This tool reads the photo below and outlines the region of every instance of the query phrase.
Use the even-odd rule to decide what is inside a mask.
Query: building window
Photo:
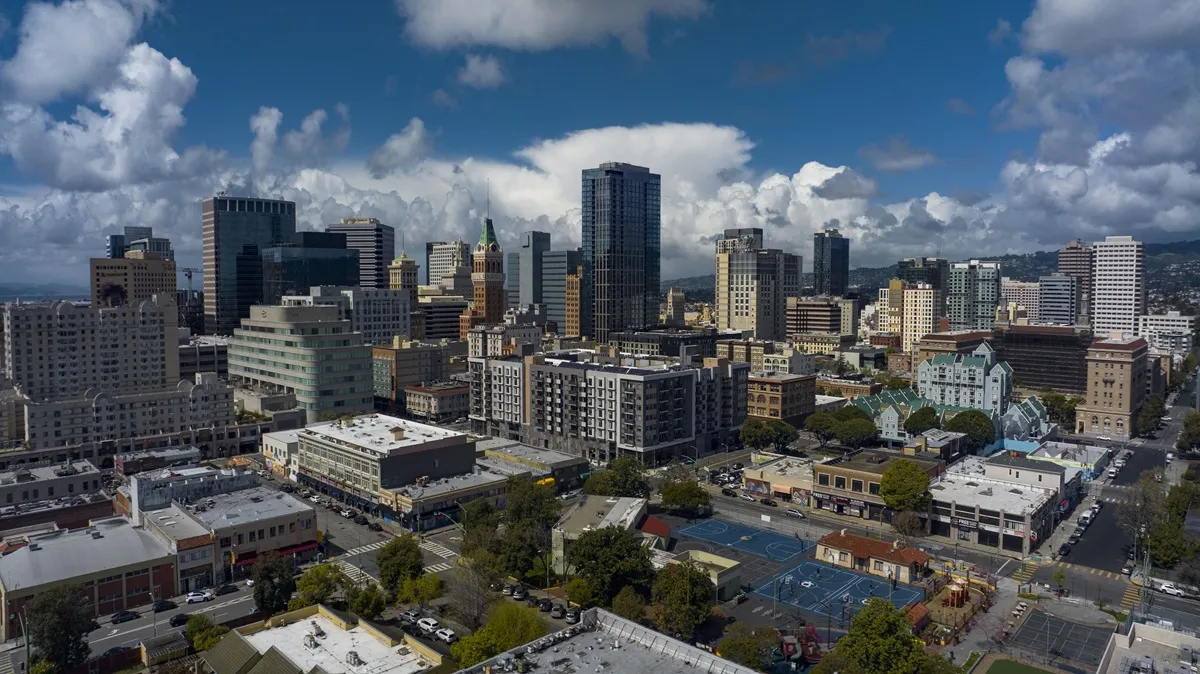
[[[855,492],[861,493],[863,490],[863,481],[855,479],[856,480],[852,480],[851,486],[851,490]]]
[[[220,547],[225,548],[230,547],[231,541],[231,537],[224,537],[219,540]]]
[[[836,476],[834,485],[836,489],[846,490],[846,478],[841,476]]]
[[[251,542],[255,542],[256,540],[256,532],[252,530],[252,531],[249,532],[249,541]]]
[[[829,486],[829,474],[819,473],[818,476],[818,484],[824,486]]]

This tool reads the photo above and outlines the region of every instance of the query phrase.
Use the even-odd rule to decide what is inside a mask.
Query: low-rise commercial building
[[[810,459],[803,459],[786,457],[760,466],[747,466],[743,472],[743,486],[746,492],[759,498],[774,496],[798,505],[806,506],[810,505],[813,486],[813,470],[814,462]]]
[[[825,395],[834,395],[852,400],[861,396],[869,396],[879,394],[883,389],[882,384],[864,379],[851,379],[819,377],[815,385],[823,391]]]
[[[492,463],[506,463],[522,467],[527,470],[545,472],[553,485],[561,492],[580,488],[590,474],[590,464],[585,458],[547,449],[535,447],[510,440],[492,438],[476,442],[476,451]]]
[[[451,348],[447,342],[424,342],[395,338],[390,345],[377,345],[372,348],[372,378],[376,410],[402,415],[406,411],[405,392],[406,387],[450,379],[451,373]]]
[[[262,452],[268,469],[274,474],[287,479],[292,482],[296,482],[299,469],[299,434],[298,429],[292,429],[262,434]]]
[[[886,506],[878,491],[885,470],[894,462],[902,459],[913,460],[932,479],[945,473],[945,465],[943,461],[879,450],[857,450],[813,466],[814,478],[812,498],[813,506],[836,514],[880,521]]]
[[[929,555],[918,549],[908,547],[898,540],[890,542],[850,534],[844,529],[824,535],[817,543],[815,558],[835,566],[882,577],[900,583],[913,583],[924,578],[928,571]]]
[[[815,374],[817,370],[816,356],[789,348],[787,348],[778,353],[770,354],[764,354],[762,360],[762,371],[768,374],[783,374],[806,375]]]
[[[215,373],[221,380],[227,380],[229,376],[228,361],[228,337],[204,335],[202,336],[190,336],[187,342],[179,344],[179,377],[184,380],[195,381],[195,375],[199,373]]]
[[[1135,619],[1124,634],[1120,629],[1111,635],[1095,674],[1182,674],[1191,670],[1200,658],[1200,639],[1195,634],[1178,631],[1172,624],[1151,624]]]
[[[746,582],[742,573],[741,565],[738,561],[700,550],[685,550],[667,558],[667,564],[692,564],[708,575],[710,581],[713,585],[715,596],[718,601],[725,601],[730,600],[739,593]]]
[[[405,388],[405,397],[406,411],[408,415],[424,419],[432,423],[453,421],[466,418],[469,412],[469,385],[453,381],[444,381],[421,385],[413,385]]]
[[[815,411],[815,391],[816,375],[761,374],[750,376],[747,380],[747,404],[749,416],[765,420],[783,421],[797,428],[802,428],[805,419]]]
[[[0,473],[0,507],[9,506],[22,506],[45,500],[95,493],[101,490],[101,472],[89,461],[76,461],[57,465],[23,466],[14,470]]]
[[[815,395],[814,412],[833,412],[850,403],[848,399],[840,396],[824,395]]]
[[[1082,471],[1084,482],[1100,478],[1113,458],[1113,450],[1107,447],[1051,441],[1042,443],[1038,448],[1029,453],[1029,458],[1052,462],[1067,468],[1075,468]]]
[[[548,479],[550,473],[536,469],[478,458],[472,468],[464,472],[438,478],[415,478],[411,482],[379,490],[379,514],[389,519],[394,519],[410,530],[422,531],[447,525],[459,520],[458,512],[463,504],[478,500],[486,500],[501,509],[506,505],[508,477],[528,476],[538,480]]]
[[[931,499],[930,534],[995,548],[998,553],[1027,555],[1052,533],[1057,522],[1057,490],[1050,487],[1032,487],[975,475],[948,473],[930,487]]]
[[[571,543],[579,538],[584,532],[601,529],[612,526],[622,529],[634,529],[647,514],[647,499],[626,497],[614,498],[599,496],[583,496],[561,516],[552,528],[552,545],[553,567],[556,573],[566,573],[571,566]]]
[[[114,460],[114,467],[116,474],[127,477],[143,472],[177,466],[186,466],[198,463],[202,459],[200,449],[192,445],[148,450],[141,452],[117,455]]]
[[[183,468],[166,468],[140,473],[129,478],[128,483],[118,489],[116,497],[118,511],[129,515],[132,522],[139,525],[146,513],[169,507],[172,502],[177,501],[191,503],[217,495],[252,488],[259,484],[257,474],[237,468],[216,469],[210,466],[196,466]]]
[[[816,354],[833,355],[837,352],[847,349],[857,343],[857,336],[852,334],[801,333],[787,335],[788,339],[793,348],[805,353]]]
[[[81,586],[94,617],[151,604],[155,599],[175,596],[175,556],[157,537],[123,517],[113,517],[94,522],[92,526],[71,531],[57,531],[29,538],[29,544],[4,556],[0,568],[0,638],[7,640],[20,636],[20,619],[27,603],[38,594],[63,585]]]
[[[53,498],[20,505],[0,505],[0,536],[7,536],[9,532],[59,529],[68,530],[86,527],[92,521],[112,516],[116,513],[114,500],[101,491],[86,494]]]
[[[194,518],[209,528],[215,547],[211,569],[215,585],[248,575],[254,562],[264,553],[273,552],[291,559],[297,564],[315,556],[318,545],[318,530],[316,513],[313,506],[291,495],[262,486],[210,496],[187,509]],[[202,571],[188,575],[203,583]]]

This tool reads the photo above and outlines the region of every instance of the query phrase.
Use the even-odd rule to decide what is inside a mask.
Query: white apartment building
[[[459,260],[471,260],[470,248],[467,243],[459,240],[452,242],[432,243],[427,250],[427,285],[441,285],[444,277],[454,272]]]
[[[411,325],[410,291],[401,289],[324,286],[313,286],[309,295],[285,296],[280,300],[282,306],[334,306],[338,308],[340,319],[349,320],[352,331],[362,334],[363,341],[368,344],[390,344],[396,336],[409,337]]]
[[[4,314],[4,371],[22,394],[36,401],[80,395],[91,387],[116,392],[168,389],[179,383],[178,312],[173,296],[159,296],[123,307],[99,308],[63,301],[33,304],[6,303]]]
[[[816,355],[802,352],[788,347],[778,354],[763,354],[763,371],[767,374],[789,374],[804,375],[815,374],[817,370]]]
[[[796,297],[800,294],[801,256],[774,249],[761,248],[761,231],[756,237],[738,235],[743,230],[727,230],[716,255],[716,275],[714,312],[718,329],[748,331],[757,339],[780,340],[786,338],[786,303],[788,297]]]
[[[963,262],[956,262],[951,265],[947,301],[947,312],[951,330],[991,329],[995,323],[995,310],[1000,302],[1001,288],[1001,264],[997,262],[974,260]]]
[[[1038,321],[1045,324],[1068,325],[1077,325],[1083,311],[1082,294],[1082,286],[1078,277],[1063,273],[1057,273],[1040,277],[1038,285]]]
[[[918,366],[916,384],[921,397],[937,404],[977,409],[1001,415],[1007,411],[1013,386],[1014,374],[1006,362],[997,362],[995,353],[985,341],[977,347],[971,355],[955,354],[937,354],[931,359],[923,361]]]
[[[498,357],[503,355],[506,347],[521,344],[529,344],[538,345],[545,330],[540,326],[528,325],[505,324],[494,326],[478,326],[468,331],[468,357]]]
[[[520,426],[525,422],[525,363],[523,359],[515,358],[496,359],[485,357],[471,357],[468,361],[468,371],[470,378],[470,410],[469,414],[474,432],[509,439],[520,440]]]
[[[136,392],[116,392],[99,387],[90,389],[83,396],[62,398],[45,402],[28,401],[25,406],[25,424],[26,440],[30,449],[42,449],[112,440],[169,434],[189,430],[225,426],[234,424],[233,388],[211,373],[198,373],[194,382],[180,381],[176,388]]]
[[[1036,282],[1029,282],[1021,281],[1008,277],[1002,277],[1001,282],[1001,305],[1014,304],[1026,309],[1026,316],[1031,323],[1039,320],[1040,294],[1040,284]]]
[[[341,318],[336,306],[252,306],[249,318],[243,319],[229,342],[229,371],[231,380],[253,387],[294,394],[298,408],[305,410],[308,424],[328,418],[372,411],[373,403],[371,348],[364,344],[361,334],[353,331],[349,320]]]
[[[890,332],[901,336],[901,351],[908,352],[926,335],[936,332],[936,325],[943,299],[941,291],[928,283],[906,283],[897,279],[889,282],[889,287],[880,289],[876,307],[879,332]]]
[[[1113,333],[1134,335],[1138,328],[1138,318],[1147,312],[1147,295],[1145,253],[1144,245],[1130,236],[1109,236],[1103,241],[1094,243],[1091,308],[1093,330],[1097,336],[1108,336]]]
[[[1155,315],[1143,315],[1138,318],[1138,335],[1146,338],[1152,348],[1173,353],[1185,354],[1191,349],[1196,320],[1195,316],[1185,316],[1176,311],[1169,311],[1165,314]]]

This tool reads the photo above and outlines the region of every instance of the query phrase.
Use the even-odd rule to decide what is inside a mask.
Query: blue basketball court
[[[889,600],[897,609],[923,598],[923,591],[898,582],[893,590],[889,579],[867,575],[814,562],[806,561],[790,570],[782,571],[776,576],[766,578],[754,590],[755,594],[780,603],[790,605],[803,612],[837,618],[843,616],[848,619],[855,614],[873,597]]]
[[[709,519],[679,531],[680,535],[705,541],[744,551],[777,562],[787,562],[801,556],[816,545],[814,543],[785,535],[718,519]]]

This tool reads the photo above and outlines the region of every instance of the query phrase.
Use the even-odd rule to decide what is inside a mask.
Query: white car
[[[751,502],[755,502],[756,500],[754,496],[747,494],[741,494],[740,498],[747,501]]]
[[[191,592],[186,595],[186,604],[201,603],[213,600],[214,596],[211,591],[202,591],[198,592]]]
[[[454,631],[448,628],[442,628],[437,630],[434,634],[437,639],[447,644],[453,644],[457,639]]]
[[[1185,596],[1184,591],[1178,588],[1171,583],[1165,583],[1158,589],[1162,592],[1169,595],[1179,597]]]
[[[1175,457],[1173,453],[1169,452],[1166,455],[1166,463],[1171,463],[1174,459]]]
[[[322,503],[322,498],[318,495],[313,494],[309,499],[311,502],[319,504]]]
[[[1105,435],[1104,435],[1097,436],[1097,439],[1103,441],[1110,441],[1113,439],[1109,436]]]
[[[417,621],[417,626],[426,634],[430,634],[435,632],[440,628],[440,624],[436,619],[425,617],[427,618],[422,618]]]
[[[1173,419],[1169,416],[1165,416],[1160,419],[1164,422],[1171,422],[1172,420]]]

